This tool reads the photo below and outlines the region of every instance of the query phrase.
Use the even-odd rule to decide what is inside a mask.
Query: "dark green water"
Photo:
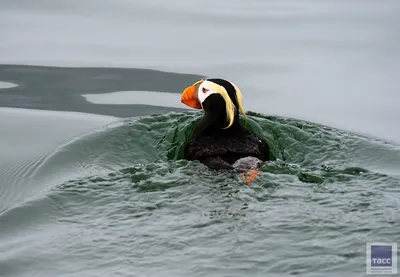
[[[181,160],[183,147],[201,114],[193,112],[169,113],[122,120],[77,138],[61,146],[20,173],[26,177],[24,188],[32,192],[23,203],[17,203],[1,214],[0,228],[5,237],[0,247],[2,258],[0,265],[4,276],[30,276],[30,272],[40,272],[44,275],[73,276],[189,276],[242,276],[246,274],[253,276],[304,274],[308,276],[337,276],[338,272],[345,272],[352,276],[361,276],[365,270],[365,242],[382,240],[399,241],[400,216],[399,187],[400,147],[303,121],[250,113],[248,127],[265,136],[271,144],[271,153],[277,158],[262,168],[263,173],[250,185],[244,184],[236,174],[210,171],[197,162]]]

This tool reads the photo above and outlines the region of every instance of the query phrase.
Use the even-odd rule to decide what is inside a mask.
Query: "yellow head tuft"
[[[230,82],[234,87],[235,88],[236,96],[237,101],[238,105],[239,112],[246,118],[247,118],[246,113],[243,106],[243,99],[242,94],[240,90],[234,83]]]
[[[212,82],[208,81],[204,81],[204,86],[208,89],[213,91],[221,95],[223,98],[225,102],[228,126],[224,129],[231,127],[234,121],[235,113],[236,108],[224,87]]]

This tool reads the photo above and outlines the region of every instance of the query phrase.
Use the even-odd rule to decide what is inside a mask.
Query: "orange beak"
[[[197,91],[199,84],[195,84],[186,88],[183,92],[181,96],[181,102],[186,105],[193,108],[198,109],[202,109],[201,103],[199,101],[197,95]]]

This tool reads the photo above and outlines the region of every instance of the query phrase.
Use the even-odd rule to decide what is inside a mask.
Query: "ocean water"
[[[400,242],[400,133],[397,121],[400,116],[400,105],[398,77],[400,72],[400,38],[399,34],[400,2],[363,0],[335,1],[300,0],[296,1],[136,1],[132,0],[36,1],[0,1],[0,276],[290,276],[364,276],[366,271],[366,242]],[[210,171],[199,163],[183,160],[183,149],[202,113],[188,109],[180,103],[180,93],[188,85],[204,77],[221,77],[233,81],[241,88],[249,118],[241,122],[268,140],[274,160],[263,166],[257,179],[248,186],[236,173]]]

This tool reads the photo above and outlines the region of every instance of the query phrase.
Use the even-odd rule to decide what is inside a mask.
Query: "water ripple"
[[[265,136],[271,145],[271,155],[276,158],[262,168],[262,174],[250,185],[246,185],[237,174],[230,172],[216,172],[206,169],[201,163],[182,160],[183,148],[200,115],[194,112],[147,116],[133,120],[127,119],[77,138],[63,145],[49,155],[15,168],[14,172],[33,178],[36,185],[40,184],[42,193],[22,204],[0,214],[0,230],[9,241],[0,245],[1,256],[0,267],[11,272],[23,262],[32,267],[46,263],[42,270],[53,272],[55,267],[67,273],[72,261],[75,265],[71,273],[90,275],[104,269],[104,274],[126,273],[131,268],[144,275],[161,270],[167,274],[182,273],[234,275],[241,272],[300,275],[312,271],[324,274],[333,274],[340,269],[355,272],[364,267],[365,243],[385,236],[394,241],[400,239],[397,231],[400,227],[399,176],[380,172],[386,160],[389,167],[400,154],[394,146],[314,124],[291,119],[249,114],[248,127]],[[383,154],[379,157],[367,154],[373,149]],[[29,243],[35,247],[23,247]]]

